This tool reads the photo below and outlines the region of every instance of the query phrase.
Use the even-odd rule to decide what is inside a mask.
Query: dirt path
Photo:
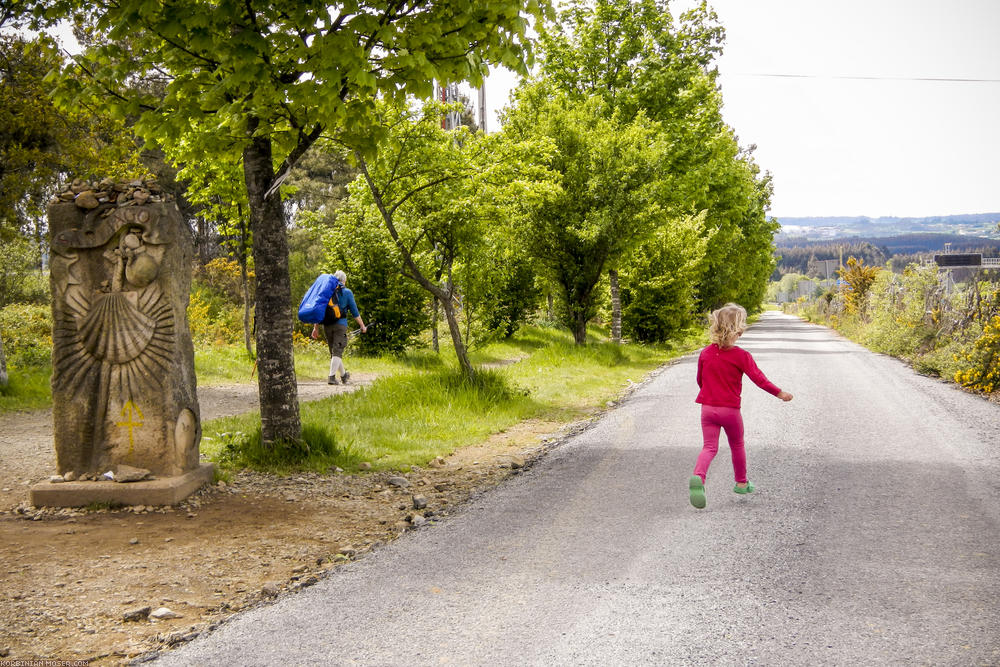
[[[55,473],[51,410],[0,415],[0,578],[0,659],[85,659],[97,664],[121,664],[141,655],[188,640],[236,612],[313,583],[338,564],[356,558],[424,522],[434,522],[474,494],[517,472],[554,441],[558,423],[527,422],[481,446],[462,450],[428,468],[407,473],[404,487],[389,483],[390,473],[307,475],[281,478],[242,471],[229,483],[206,488],[179,506],[90,511],[37,509],[27,506],[28,486]],[[257,409],[256,385],[198,388],[203,420]],[[359,375],[346,387],[311,381],[299,384],[300,400],[313,400],[370,382],[372,378]],[[159,620],[146,616],[142,609],[168,608],[179,617]],[[427,507],[414,509],[416,495],[423,496]],[[135,611],[139,620],[124,620]]]

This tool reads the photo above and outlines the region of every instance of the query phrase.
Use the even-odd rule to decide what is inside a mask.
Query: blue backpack
[[[312,324],[319,324],[324,322],[327,307],[331,307],[334,311],[336,318],[340,318],[339,306],[334,298],[336,290],[340,288],[340,281],[333,274],[321,274],[310,287],[305,294],[298,309],[298,317],[301,322]]]

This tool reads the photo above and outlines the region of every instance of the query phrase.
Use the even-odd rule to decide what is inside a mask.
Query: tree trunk
[[[458,361],[462,371],[468,377],[474,376],[474,370],[469,359],[454,309],[454,286],[451,280],[454,257],[442,257],[437,276],[448,275],[447,289],[442,289],[439,285],[432,282],[421,271],[407,246],[401,242],[399,234],[395,226],[392,213],[386,205],[381,192],[376,186],[371,176],[366,163],[359,153],[358,158],[359,165],[390,235],[400,252],[405,266],[410,272],[410,277],[439,301],[444,311]]]
[[[573,333],[575,345],[584,345],[586,342],[586,337],[587,333],[586,329],[587,323],[587,317],[581,313],[578,313],[573,316]]]
[[[274,180],[271,141],[267,136],[253,138],[244,151],[244,173],[248,197],[256,274],[256,337],[258,360],[258,382],[263,442],[269,444],[278,441],[298,441],[302,437],[292,343],[291,293],[285,216],[278,191],[264,197]],[[251,133],[257,128],[257,119],[251,119],[248,129]]]
[[[613,343],[617,344],[621,344],[621,304],[618,277],[616,269],[609,269],[608,273],[610,285],[612,312],[612,325],[611,338]]]
[[[550,289],[547,295],[547,319],[550,323],[555,321],[554,312],[554,297]]]
[[[6,359],[3,347],[2,333],[0,333],[0,389],[6,388],[9,380],[7,370]]]
[[[246,267],[245,256],[241,266],[241,276],[243,303],[243,319],[244,341],[249,356],[253,358],[252,330],[251,323],[251,310],[252,308],[250,296],[249,282]]]
[[[442,307],[448,324],[456,354],[461,370],[466,377],[471,377],[475,374],[468,356],[467,350],[463,340],[461,331],[454,308],[453,300],[449,298],[441,300]]]
[[[439,299],[434,295],[432,302],[432,346],[435,353],[439,352],[439,334],[438,330],[439,308]]]
[[[252,340],[251,313],[252,307],[247,267],[248,247],[248,226],[242,210],[242,205],[238,205],[238,212],[240,223],[240,243],[238,255],[241,273],[241,285],[243,305],[243,320],[244,342],[250,358],[254,355]]]

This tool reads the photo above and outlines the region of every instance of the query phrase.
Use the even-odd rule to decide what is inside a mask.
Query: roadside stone
[[[442,457],[436,457],[428,463],[429,467],[434,468],[442,468],[447,465],[445,461]]]
[[[261,590],[261,595],[266,598],[273,598],[278,596],[280,592],[280,587],[277,583],[269,582],[264,585]]]
[[[149,614],[150,618],[162,620],[182,618],[183,616],[165,607],[160,607]]]
[[[130,539],[129,542],[131,545],[135,545],[139,544],[139,539],[134,537]]]
[[[149,606],[145,606],[140,608],[127,611],[123,614],[123,622],[137,622],[146,620],[150,615],[152,608]]]
[[[410,519],[410,523],[415,527],[421,527],[427,523],[425,517],[419,514],[414,514]]]
[[[59,475],[54,475],[50,476],[48,481],[51,483],[62,483],[66,481],[63,476]]]
[[[114,482],[125,483],[140,481],[147,478],[150,474],[150,470],[126,465],[124,464],[118,464],[114,473]]]
[[[524,467],[525,463],[524,459],[519,457],[515,456],[511,458],[510,464],[512,469],[520,469]]]
[[[352,546],[346,546],[339,549],[338,554],[348,557],[353,557],[356,555],[356,551]]]
[[[362,471],[368,471],[372,469],[372,464],[368,462],[363,462],[358,465],[358,469]]]
[[[425,496],[421,495],[414,495],[412,499],[414,509],[426,509],[428,502]]]
[[[64,481],[68,482],[77,481],[77,473],[74,471],[70,471],[62,475]]]
[[[406,478],[398,476],[393,476],[388,478],[387,483],[398,488],[407,488],[411,486],[411,483]]]

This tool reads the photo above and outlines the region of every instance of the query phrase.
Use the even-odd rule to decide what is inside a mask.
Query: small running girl
[[[759,369],[750,353],[734,344],[746,329],[747,313],[742,306],[731,302],[711,313],[709,334],[712,343],[700,353],[697,370],[697,380],[700,390],[695,402],[702,404],[701,419],[704,444],[689,482],[690,501],[693,506],[700,509],[706,507],[705,481],[708,469],[718,450],[720,429],[724,429],[731,449],[736,485],[733,490],[740,495],[754,492],[754,484],[747,479],[743,421],[740,410],[742,383],[742,377],[745,373],[757,386],[786,402],[794,397],[771,383]]]

